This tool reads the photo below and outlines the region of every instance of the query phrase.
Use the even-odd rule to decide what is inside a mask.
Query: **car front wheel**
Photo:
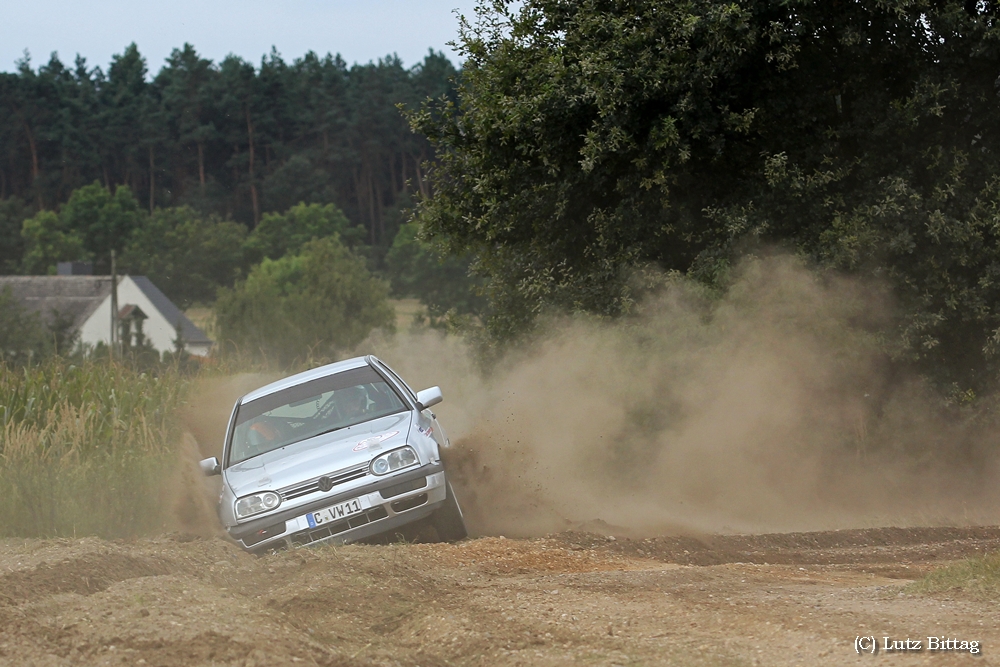
[[[447,482],[445,503],[435,511],[432,517],[432,523],[441,540],[449,542],[457,541],[466,538],[468,534],[461,509],[456,499],[451,483]]]

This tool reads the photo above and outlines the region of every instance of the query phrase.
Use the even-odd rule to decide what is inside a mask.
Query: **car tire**
[[[446,482],[446,498],[443,505],[433,513],[431,522],[442,541],[451,542],[461,540],[468,536],[462,512],[454,493],[450,482]]]

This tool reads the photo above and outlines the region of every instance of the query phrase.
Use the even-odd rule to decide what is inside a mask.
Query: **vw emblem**
[[[323,492],[327,492],[331,490],[334,485],[332,480],[328,477],[324,476],[318,480],[318,485],[319,489]]]

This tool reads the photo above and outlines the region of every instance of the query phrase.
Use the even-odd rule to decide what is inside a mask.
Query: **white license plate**
[[[316,528],[356,514],[360,513],[371,506],[367,496],[357,498],[314,512],[308,513],[306,516],[310,528]]]

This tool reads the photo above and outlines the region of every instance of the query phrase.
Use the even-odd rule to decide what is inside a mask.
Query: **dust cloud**
[[[953,417],[917,378],[900,378],[877,347],[877,332],[890,324],[893,306],[884,289],[806,270],[795,258],[777,256],[744,262],[726,296],[713,300],[682,279],[670,280],[626,321],[609,322],[579,317],[550,321],[542,335],[483,374],[460,338],[425,331],[404,333],[372,347],[418,389],[440,384],[446,400],[436,409],[453,443],[446,461],[473,534],[528,536],[568,529],[640,534],[814,530],[859,527],[998,523],[997,477],[990,428]]]
[[[206,537],[222,533],[216,513],[216,504],[219,494],[219,477],[207,478],[201,474],[198,461],[213,456],[221,458],[226,429],[235,401],[241,396],[258,387],[278,379],[278,375],[244,373],[232,376],[206,377],[198,380],[190,399],[180,415],[184,431],[177,453],[178,461],[172,476],[164,485],[162,493],[165,506],[170,508],[167,530]]]

